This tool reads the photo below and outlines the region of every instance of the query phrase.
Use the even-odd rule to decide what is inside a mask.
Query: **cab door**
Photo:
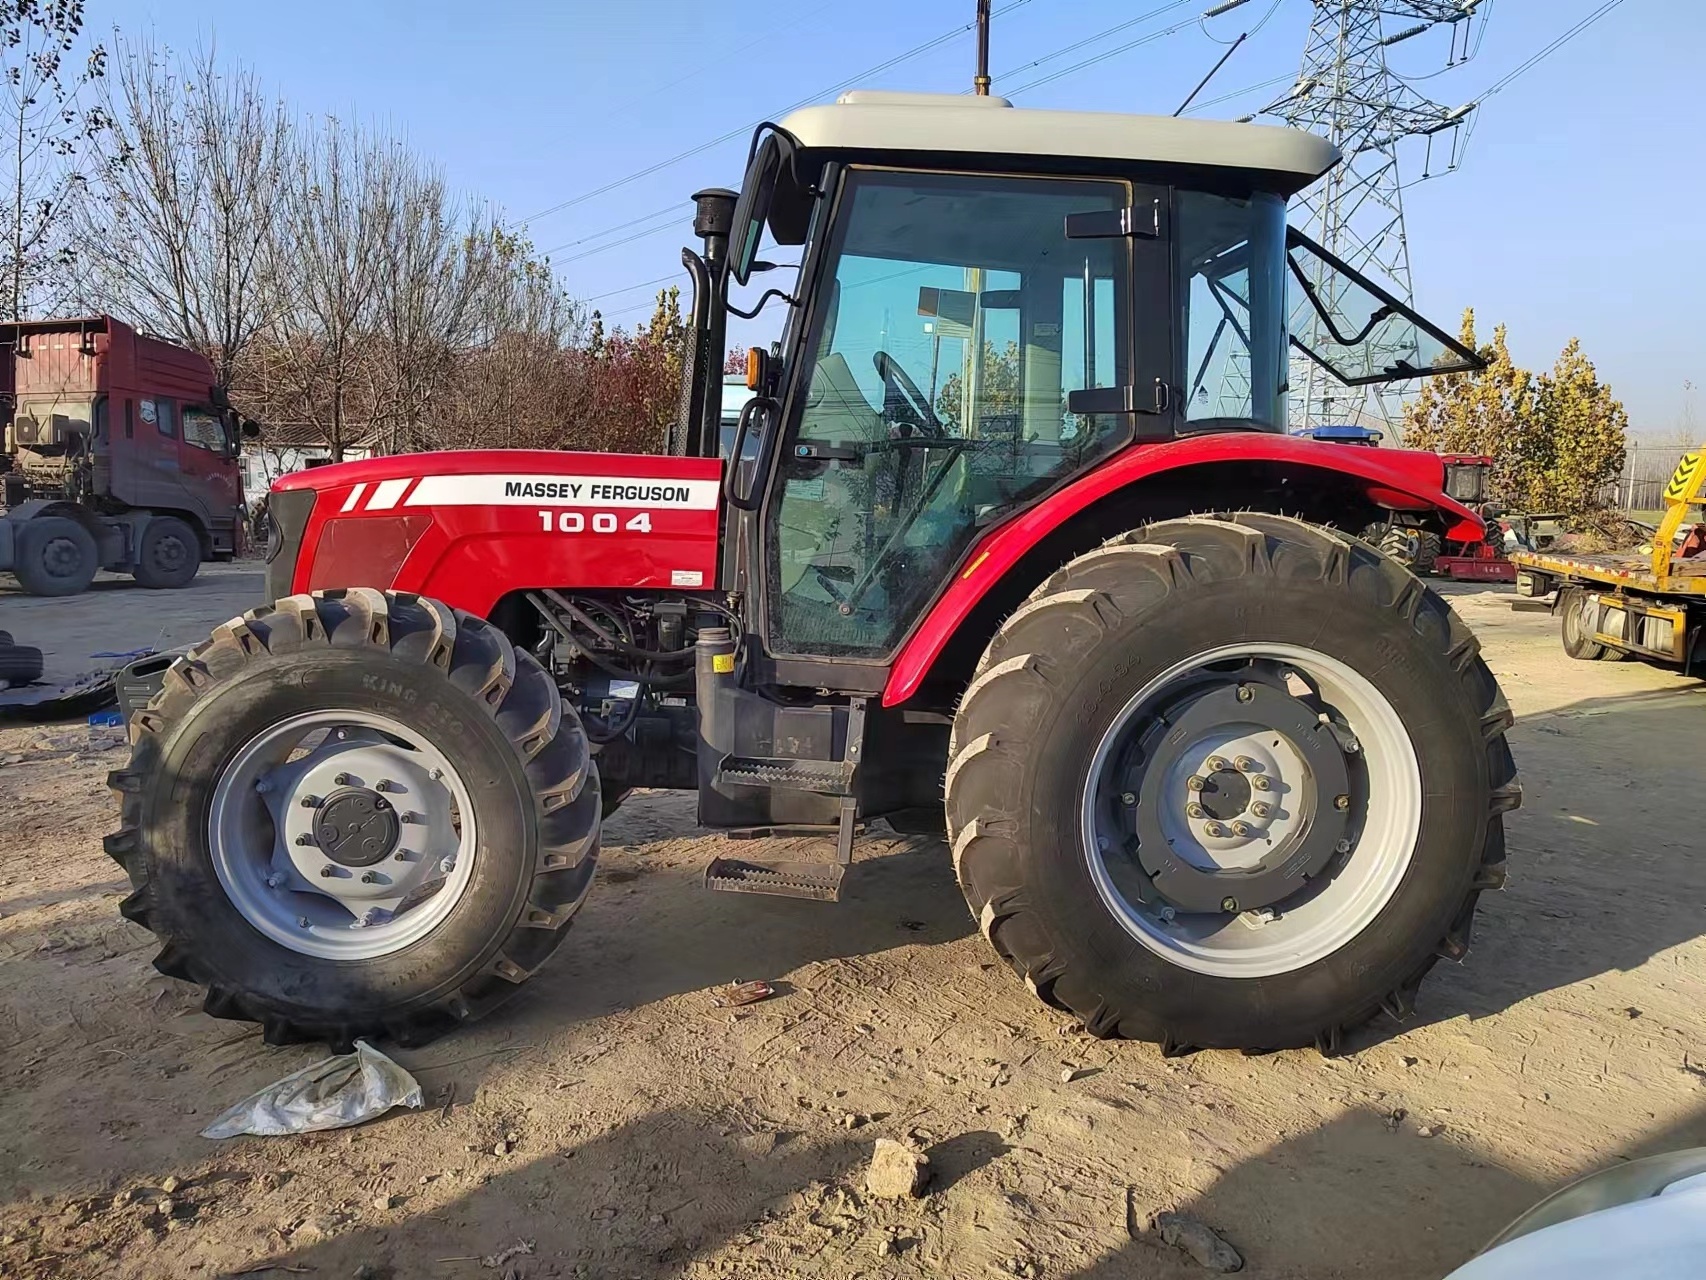
[[[1167,191],[1104,179],[928,173],[856,168],[845,170],[799,358],[805,361],[790,403],[763,510],[763,619],[767,650],[781,664],[800,657],[880,667],[900,644],[980,534],[1148,431],[1171,434]]]

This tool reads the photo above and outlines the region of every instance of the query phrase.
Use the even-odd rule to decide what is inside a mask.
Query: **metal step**
[[[718,771],[718,781],[725,784],[804,791],[832,795],[848,794],[849,771],[841,762],[828,760],[735,757],[731,756],[724,761]]]
[[[705,888],[718,891],[772,895],[838,902],[846,869],[842,863],[782,861],[766,863],[717,857],[705,870]]]

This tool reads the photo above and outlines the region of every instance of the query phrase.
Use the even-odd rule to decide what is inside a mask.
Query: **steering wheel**
[[[928,436],[939,437],[945,435],[945,428],[916,382],[886,351],[878,350],[874,356],[874,365],[884,384],[884,417],[909,423]]]

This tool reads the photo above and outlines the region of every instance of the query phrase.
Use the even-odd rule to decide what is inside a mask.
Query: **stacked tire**
[[[10,687],[28,684],[40,679],[43,671],[43,655],[39,648],[14,643],[11,633],[0,629],[0,687]]]

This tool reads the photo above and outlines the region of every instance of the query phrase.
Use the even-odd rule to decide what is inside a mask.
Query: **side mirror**
[[[240,433],[243,439],[260,439],[262,433],[260,424],[251,419],[243,419],[241,424]]]

